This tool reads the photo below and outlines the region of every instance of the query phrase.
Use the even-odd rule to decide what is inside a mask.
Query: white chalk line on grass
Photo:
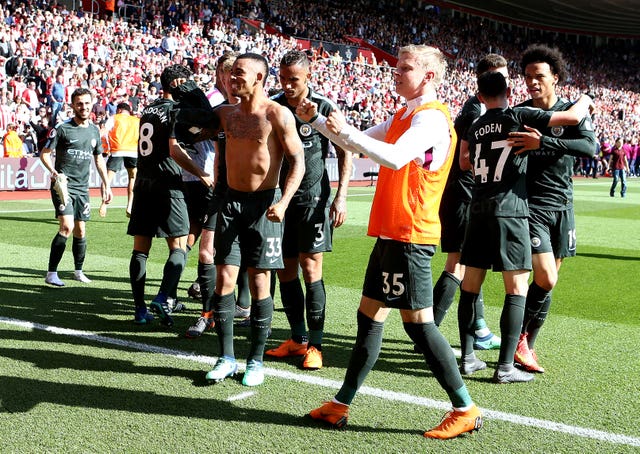
[[[0,210],[0,215],[15,214],[32,213],[45,212],[49,212],[53,211],[53,208],[47,208],[45,209],[36,209],[14,210]],[[109,205],[109,209],[125,209],[127,205]],[[96,211],[95,207],[93,210]]]
[[[14,210],[0,210],[0,215],[17,214],[30,213],[47,212],[51,212],[53,208],[34,209]],[[347,198],[348,197],[369,197],[373,195],[373,191],[370,192],[354,194],[348,194]],[[110,209],[125,209],[127,205],[111,205],[111,204],[107,207]]]
[[[227,398],[226,401],[230,402],[247,399],[247,398],[251,397],[256,394],[256,392],[250,391],[248,392],[244,392]]]
[[[124,347],[145,352],[162,354],[176,358],[212,365],[216,363],[217,357],[195,354],[188,352],[160,347],[142,343],[103,336],[90,332],[57,327],[0,316],[0,322],[29,329],[37,329],[55,334],[83,338],[97,342]],[[586,438],[605,441],[610,443],[640,447],[640,438],[593,429],[581,427],[482,408],[485,417],[520,425],[529,426]],[[364,386],[360,388],[359,393],[391,401],[444,410],[450,410],[451,403],[382,389]],[[296,373],[265,367],[265,375],[335,389],[339,389],[342,383],[338,381],[316,377],[312,375]],[[237,400],[245,399],[251,396],[254,392],[245,392],[227,399]],[[245,364],[239,361],[239,370],[244,370]]]

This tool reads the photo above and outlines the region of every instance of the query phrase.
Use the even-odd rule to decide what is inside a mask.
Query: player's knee
[[[534,275],[534,280],[538,286],[547,291],[551,291],[557,283],[558,277],[557,273],[541,273],[535,276]]]
[[[520,296],[526,296],[528,291],[528,285],[525,281],[524,283],[519,283],[515,284],[512,288],[508,289],[506,289],[506,293],[509,294]]]
[[[303,255],[300,261],[300,265],[305,282],[315,282],[322,279],[322,263],[323,265],[322,257],[323,259],[322,253],[317,253],[315,254]]]
[[[86,229],[84,224],[77,223],[73,228],[72,231],[70,228],[69,232],[73,231],[73,236],[77,238],[84,238],[86,235]]]
[[[214,254],[210,251],[206,250],[199,250],[198,259],[200,263],[213,263],[214,258]]]
[[[59,234],[66,238],[67,238],[71,235],[72,231],[72,228],[69,226],[65,224],[66,225],[61,225],[59,229]]]

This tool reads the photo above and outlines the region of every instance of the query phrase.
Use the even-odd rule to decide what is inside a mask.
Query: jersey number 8
[[[144,123],[140,128],[139,137],[139,141],[138,146],[140,155],[147,156],[151,154],[153,150],[153,144],[150,138],[153,136],[154,128],[152,123]]]

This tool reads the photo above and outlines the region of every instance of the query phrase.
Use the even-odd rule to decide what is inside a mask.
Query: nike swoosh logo
[[[321,242],[313,242],[313,247],[316,248],[324,244],[324,241],[319,241]]]
[[[78,142],[79,139],[74,139],[76,140],[69,140],[69,143],[72,144]]]
[[[272,258],[271,260],[270,258],[270,263],[272,264],[277,262],[279,259],[277,258]]]

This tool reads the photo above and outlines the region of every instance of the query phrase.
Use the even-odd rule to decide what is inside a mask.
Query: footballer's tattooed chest
[[[246,113],[234,112],[227,119],[225,132],[228,138],[233,138],[237,140],[251,140],[261,143],[266,142],[266,139],[271,131],[271,125],[263,115],[247,115]]]

